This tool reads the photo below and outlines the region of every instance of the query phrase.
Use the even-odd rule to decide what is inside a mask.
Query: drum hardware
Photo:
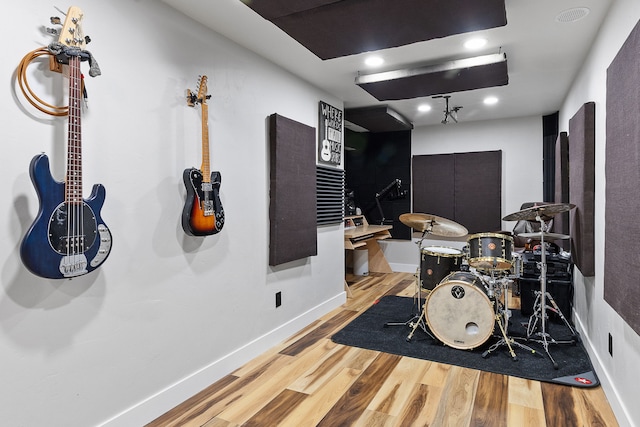
[[[528,351],[532,354],[539,355],[536,351],[530,347],[523,344],[508,336],[507,331],[511,313],[509,309],[508,298],[508,287],[513,281],[509,279],[502,279],[501,281],[504,298],[504,302],[501,310],[499,309],[495,316],[495,320],[499,327],[501,335],[501,339],[489,347],[482,355],[483,358],[487,358],[490,354],[502,346],[507,346],[510,355],[513,361],[517,361],[517,356],[512,346],[515,346]],[[496,303],[499,308],[499,300]]]
[[[434,340],[435,338],[429,331],[425,322],[423,305],[422,290],[422,257],[424,249],[422,245],[423,241],[428,234],[445,237],[461,237],[467,235],[468,231],[465,227],[450,220],[433,215],[417,213],[404,213],[399,218],[402,223],[422,233],[421,237],[417,243],[420,263],[417,273],[417,277],[415,282],[416,286],[412,311],[410,319],[404,322],[389,322],[385,323],[384,327],[393,326],[407,326],[413,328],[407,338],[407,342],[411,340],[417,328],[419,327]],[[462,256],[462,252],[458,250],[459,254],[450,253],[449,256]],[[448,247],[452,251],[458,251]]]
[[[558,370],[558,365],[551,355],[549,349],[549,344],[575,344],[577,335],[564,316],[551,296],[546,290],[547,272],[545,236],[556,234],[547,232],[548,223],[554,215],[573,209],[576,206],[572,204],[542,204],[542,205],[530,207],[506,216],[502,219],[506,221],[521,220],[537,220],[540,224],[540,233],[530,233],[539,235],[540,239],[541,252],[540,273],[540,291],[536,291],[536,299],[534,305],[534,312],[530,317],[527,326],[527,340],[531,340],[533,336],[539,337],[532,340],[542,344],[545,351],[552,363],[554,368]],[[549,309],[557,310],[558,313],[568,327],[574,339],[566,341],[557,341],[548,333],[546,327],[548,318],[547,311]],[[538,324],[540,324],[540,331],[536,332]],[[550,302],[553,307],[547,306],[547,301]]]

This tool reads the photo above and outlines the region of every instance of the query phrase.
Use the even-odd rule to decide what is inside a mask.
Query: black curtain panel
[[[496,232],[501,230],[501,215],[502,151],[493,151],[413,156],[413,212],[433,214],[452,220],[466,227],[470,233],[487,232]]]

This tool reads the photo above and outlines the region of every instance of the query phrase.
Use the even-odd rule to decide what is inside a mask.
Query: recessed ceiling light
[[[418,111],[423,112],[427,112],[431,110],[433,108],[428,104],[422,104],[417,107]]]
[[[485,98],[484,101],[483,101],[485,105],[493,105],[498,103],[498,98],[493,96],[492,96]]]
[[[481,38],[473,38],[468,40],[464,43],[464,47],[472,50],[479,49],[483,47],[487,44],[487,39]]]
[[[384,58],[377,56],[370,56],[372,57],[368,57],[365,59],[365,63],[367,66],[374,67],[381,66],[384,62]]]

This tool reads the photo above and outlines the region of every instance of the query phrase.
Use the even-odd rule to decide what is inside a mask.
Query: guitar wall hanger
[[[211,97],[211,95],[206,95],[203,100],[203,98],[198,98],[198,94],[194,93],[189,89],[187,89],[187,105],[191,107],[195,107],[198,104],[202,104],[205,100],[209,100]]]

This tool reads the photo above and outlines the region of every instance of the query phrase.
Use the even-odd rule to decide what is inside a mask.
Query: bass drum
[[[435,246],[421,248],[420,277],[420,284],[423,289],[431,290],[445,277],[453,271],[459,271],[463,258],[463,252],[455,248]]]
[[[450,274],[437,286],[430,292],[426,300],[424,308],[426,321],[433,334],[446,345],[458,349],[473,349],[484,343],[492,336],[495,324],[495,314],[493,304],[488,296],[487,291],[482,280],[471,272],[458,271]]]

